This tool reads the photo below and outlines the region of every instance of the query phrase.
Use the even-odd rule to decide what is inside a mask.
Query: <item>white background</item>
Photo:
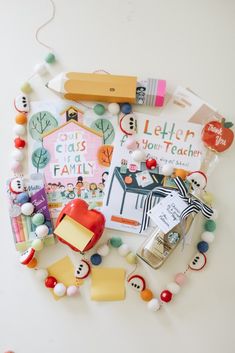
[[[89,298],[89,282],[82,288],[80,298],[54,301],[51,295],[34,277],[33,271],[20,267],[14,248],[8,218],[4,187],[12,146],[12,130],[15,113],[12,102],[20,85],[32,72],[33,66],[42,60],[47,52],[34,41],[34,31],[47,18],[51,8],[48,0],[0,0],[0,20],[1,52],[0,61],[1,95],[0,106],[1,142],[0,157],[1,174],[0,291],[0,352],[11,349],[18,353],[114,352],[176,352],[231,353],[235,351],[234,321],[235,311],[234,255],[235,243],[234,220],[234,189],[235,169],[234,148],[221,156],[219,164],[210,178],[208,190],[215,191],[217,206],[220,211],[216,239],[208,253],[208,265],[204,271],[191,273],[188,282],[172,303],[155,313],[149,312],[136,293],[128,290],[126,300],[122,302],[106,303],[91,302]],[[41,39],[47,41],[57,52],[59,64],[52,69],[55,73],[63,69],[87,72],[102,68],[113,73],[165,78],[170,86],[180,84],[191,88],[234,121],[235,67],[235,2],[231,0],[143,0],[55,0],[57,11],[55,21],[41,33]],[[157,295],[177,271],[184,269],[195,250],[194,244],[198,239],[201,228],[197,228],[193,243],[183,253],[178,249],[161,270],[155,271],[142,267],[141,271],[148,279],[150,287]],[[69,252],[64,246],[58,246],[44,251],[40,258],[41,265],[47,265]],[[36,92],[33,98],[49,97],[41,79],[34,79],[32,83]],[[117,265],[126,267],[126,263],[113,253],[105,262],[108,266]],[[132,235],[124,238],[135,250],[141,240]]]

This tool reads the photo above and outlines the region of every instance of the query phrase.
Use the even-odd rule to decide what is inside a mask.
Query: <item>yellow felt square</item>
[[[59,260],[48,267],[47,269],[49,276],[52,276],[56,278],[58,283],[62,283],[67,287],[72,285],[76,285],[77,286],[79,284],[75,277],[75,270],[74,265],[69,256],[65,256],[65,257]],[[53,290],[51,290],[55,299],[57,300],[61,298],[62,297],[58,297],[54,294]]]
[[[97,301],[116,301],[125,299],[125,270],[120,268],[104,268],[92,268],[91,295],[91,299]]]
[[[93,237],[94,233],[70,217],[66,215],[59,224],[54,231],[55,234],[67,242],[81,251],[83,251],[91,239]]]

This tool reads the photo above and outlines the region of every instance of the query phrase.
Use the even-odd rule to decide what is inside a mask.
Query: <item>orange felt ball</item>
[[[184,180],[186,179],[188,172],[183,169],[175,169],[174,173],[176,177],[180,177]]]
[[[149,301],[153,298],[153,294],[151,290],[149,289],[144,289],[144,290],[140,292],[140,294],[141,298],[145,301]]]
[[[22,125],[27,123],[27,118],[25,114],[21,113],[17,115],[15,119],[15,122],[18,124]]]
[[[37,265],[37,259],[34,257],[27,265],[27,267],[32,269],[36,267]]]

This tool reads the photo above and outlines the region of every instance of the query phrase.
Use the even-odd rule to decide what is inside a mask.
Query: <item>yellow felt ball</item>
[[[23,93],[28,94],[32,92],[32,88],[30,84],[28,83],[30,82],[24,82],[20,88]]]
[[[37,260],[38,259],[34,258],[27,264],[27,267],[32,269],[36,267],[37,265]]]
[[[130,264],[136,264],[137,262],[137,256],[132,252],[130,252],[126,257],[126,261]]]
[[[149,301],[153,298],[153,294],[151,290],[149,289],[145,289],[139,293],[141,294],[140,295],[143,300],[148,302]]]
[[[208,204],[212,204],[214,200],[214,196],[213,194],[209,192],[205,192],[202,197],[203,201]]]
[[[43,241],[40,239],[35,239],[34,241],[33,239],[32,246],[36,251],[39,251],[43,249],[44,245]]]

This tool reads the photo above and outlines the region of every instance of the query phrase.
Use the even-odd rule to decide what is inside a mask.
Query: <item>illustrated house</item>
[[[76,120],[74,121],[81,122],[82,124],[83,118],[83,114],[85,113],[76,107],[74,106],[70,106],[68,107],[59,114],[62,116],[62,122],[67,122],[71,120]]]

